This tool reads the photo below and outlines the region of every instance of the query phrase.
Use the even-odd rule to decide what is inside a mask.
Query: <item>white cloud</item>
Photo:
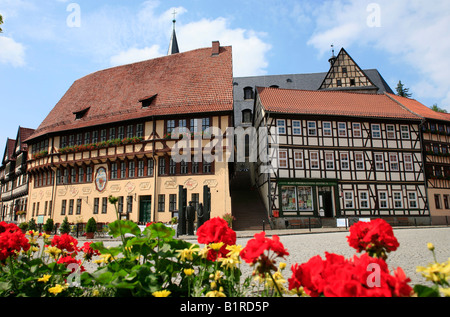
[[[110,64],[113,66],[123,65],[146,60],[162,56],[164,54],[160,50],[159,45],[154,45],[151,47],[141,49],[135,48],[131,48],[125,51],[123,51],[115,55],[110,58]]]
[[[336,47],[358,45],[372,47],[385,52],[389,56],[393,57],[397,62],[407,65],[421,76],[421,80],[411,84],[415,99],[434,97],[445,101],[450,107],[450,77],[448,73],[450,62],[448,55],[450,51],[450,36],[448,32],[450,28],[450,1],[434,0],[430,1],[410,0],[377,0],[375,4],[380,8],[379,20],[382,27],[370,27],[366,20],[372,13],[367,10],[372,1],[351,0],[343,1],[324,2],[314,13],[317,28],[308,43],[317,49],[321,55],[329,51],[330,44],[334,43]]]
[[[249,30],[230,27],[228,19],[220,17],[215,19],[204,19],[184,24],[183,16],[188,10],[182,7],[172,7],[162,12],[158,12],[160,3],[156,1],[145,1],[136,12],[126,7],[103,7],[93,12],[82,12],[81,28],[66,29],[65,44],[77,53],[89,54],[99,61],[109,61],[110,67],[166,55],[171,36],[172,28],[173,11],[177,11],[177,20],[176,29],[180,52],[211,46],[212,41],[219,40],[222,46],[229,45],[233,46],[233,60],[235,76],[254,75],[264,74],[268,64],[266,56],[271,46],[264,42],[264,34]]]
[[[20,67],[25,66],[25,49],[23,45],[15,41],[11,38],[0,36],[0,64],[7,64],[11,65],[15,67]]]
[[[218,18],[213,20],[204,19],[184,25],[177,31],[180,50],[185,51],[203,47],[211,46],[212,41],[218,40],[222,46],[232,46],[233,52],[233,60],[234,76],[240,76],[261,75],[266,74],[266,70],[268,63],[266,56],[272,45],[265,43],[262,39],[265,35],[254,31],[237,28],[233,29],[229,27],[227,19],[223,18]]]

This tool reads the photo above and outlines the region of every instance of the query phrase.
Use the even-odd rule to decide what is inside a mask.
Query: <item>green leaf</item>
[[[118,237],[122,235],[129,234],[136,235],[134,236],[139,236],[141,233],[141,231],[137,224],[132,221],[128,220],[116,220],[108,225],[110,231],[109,233],[114,237]]]
[[[175,234],[175,230],[164,225],[165,224],[159,223],[154,223],[144,229],[143,234],[151,238],[168,239],[172,239]]]
[[[415,293],[419,296],[417,297],[440,297],[440,294],[438,289],[437,286],[431,287],[426,286],[422,285],[415,285],[414,288]]]
[[[122,248],[121,246],[106,248],[103,243],[103,241],[98,241],[100,242],[94,242],[90,245],[92,249],[97,250],[102,254],[111,254],[114,258],[122,252]]]

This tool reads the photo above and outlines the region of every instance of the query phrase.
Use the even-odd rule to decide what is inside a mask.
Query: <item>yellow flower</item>
[[[97,264],[108,263],[112,261],[112,255],[107,253],[108,254],[102,254],[100,255],[101,259],[96,260],[93,262]]]
[[[198,246],[193,244],[187,249],[179,250],[176,251],[178,254],[179,252],[178,257],[180,257],[181,261],[185,261],[187,260],[192,261],[193,259],[193,254],[197,252],[198,252]]]
[[[227,257],[225,258],[219,258],[218,261],[221,262],[221,266],[223,266],[228,269],[231,269],[236,268],[239,263],[241,263],[238,259],[237,257]]]
[[[221,286],[219,290],[214,290],[209,292],[204,296],[209,297],[225,297],[227,296],[223,293],[223,289]]]
[[[428,280],[438,284],[442,283],[443,280],[448,280],[450,277],[450,258],[449,261],[442,263],[434,263],[430,264],[426,267],[420,267],[422,266],[417,267],[417,272],[422,272],[422,275]]]
[[[92,296],[95,296],[96,297],[100,295],[100,293],[98,289],[94,289],[92,292]]]
[[[209,246],[212,250],[217,251],[218,251],[223,247],[224,243],[225,242],[220,242],[216,243],[213,243],[209,244]]]
[[[427,243],[427,248],[431,251],[433,251],[435,248],[433,244],[431,243]]]
[[[274,279],[277,286],[280,290],[282,292],[286,291],[283,285],[286,281],[279,270],[273,274],[273,279]],[[266,282],[266,286],[269,288],[274,288],[275,286],[274,282],[271,277],[267,275],[265,280]]]
[[[48,281],[51,277],[51,275],[45,275],[37,280],[39,281],[37,282],[42,282],[47,283]]]
[[[58,248],[54,246],[50,247],[48,247],[46,251],[45,249],[45,253],[49,254],[51,256],[55,259],[59,256],[59,253],[60,255],[62,251]]]
[[[213,274],[210,274],[209,278],[212,280],[217,281],[221,279],[223,275],[223,272],[221,271],[217,271]]]
[[[444,295],[446,297],[450,297],[450,288],[440,288],[440,290]]]
[[[168,297],[171,293],[171,292],[167,290],[163,290],[161,291],[157,291],[151,294],[155,297]]]
[[[287,264],[283,262],[280,262],[279,267],[280,270],[282,270],[286,268]]]
[[[66,289],[66,287],[59,285],[61,284],[57,284],[53,287],[51,289],[50,287],[48,291],[53,294],[55,294],[55,295],[60,293]]]
[[[45,233],[42,234],[43,238],[43,239],[47,239],[52,235],[49,235]]]
[[[227,257],[233,257],[231,258],[239,257],[240,255],[241,250],[243,249],[242,246],[238,245],[229,245],[225,248],[230,251],[227,255]]]
[[[195,271],[193,270],[195,269],[184,269],[184,273],[188,276],[192,275]]]

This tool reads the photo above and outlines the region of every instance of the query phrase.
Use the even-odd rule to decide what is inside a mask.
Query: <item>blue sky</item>
[[[271,75],[279,74],[327,72],[330,44],[334,44],[337,52],[343,46],[363,69],[377,68],[393,90],[400,79],[409,89],[414,98],[429,106],[436,104],[450,112],[450,33],[450,0],[344,0],[322,1],[286,0],[232,0],[222,1],[200,0],[179,1],[173,0],[77,0],[0,0],[0,13],[4,18],[3,32],[0,36],[0,107],[3,118],[0,128],[0,151],[4,151],[6,138],[15,138],[19,126],[37,128],[49,112],[69,88],[75,80],[98,70],[137,61],[166,55],[172,28],[172,11],[177,11],[177,34],[181,51],[210,46],[212,41],[219,40],[222,45],[233,45],[234,76]]]

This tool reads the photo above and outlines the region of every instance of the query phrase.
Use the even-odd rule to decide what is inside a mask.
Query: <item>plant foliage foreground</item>
[[[198,244],[194,244],[175,238],[175,231],[161,223],[151,223],[142,231],[133,221],[117,220],[109,224],[109,235],[121,239],[121,244],[115,247],[105,247],[103,242],[87,242],[79,246],[77,240],[68,234],[50,236],[30,230],[25,233],[14,224],[0,223],[0,296],[5,297],[131,297],[254,297],[258,296],[361,297],[428,297],[449,296],[450,260],[439,264],[436,259],[427,266],[416,268],[434,286],[417,285],[413,287],[409,285],[410,281],[401,268],[390,271],[386,263],[387,255],[398,248],[399,244],[389,224],[379,218],[370,222],[358,222],[349,229],[348,244],[361,254],[349,259],[337,254],[326,253],[324,258],[318,255],[305,263],[292,265],[289,278],[284,277],[287,264],[279,261],[290,255],[277,236],[267,237],[264,232],[258,233],[243,247],[236,244],[236,234],[223,218],[212,218],[197,230]],[[252,276],[243,276],[240,265],[250,265],[253,269]],[[96,262],[97,268],[88,273],[84,266],[87,261]],[[428,249],[434,254],[434,246],[428,243]],[[118,200],[110,196],[110,202],[116,204]]]

